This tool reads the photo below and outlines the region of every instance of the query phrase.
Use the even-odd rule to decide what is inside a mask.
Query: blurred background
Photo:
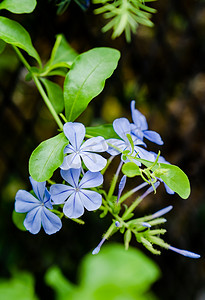
[[[171,204],[175,207],[167,216],[168,221],[165,225],[167,232],[165,240],[172,245],[182,249],[186,249],[200,254],[202,258],[198,260],[189,259],[168,251],[162,251],[162,255],[157,257],[144,250],[134,239],[130,245],[141,250],[149,257],[158,264],[162,274],[159,280],[151,287],[157,299],[168,300],[172,299],[205,300],[205,263],[204,259],[205,241],[205,169],[205,1],[177,0],[167,1],[159,0],[150,4],[159,11],[151,18],[155,25],[152,29],[141,25],[130,43],[126,43],[124,36],[111,40],[111,31],[105,34],[100,31],[105,22],[101,15],[93,15],[93,5],[84,13],[73,0],[63,15],[57,15],[54,1],[38,1],[36,9],[32,14],[17,15],[4,12],[2,14],[20,22],[30,34],[33,42],[43,61],[47,61],[54,43],[56,34],[63,33],[70,44],[77,52],[81,53],[95,47],[104,46],[116,48],[121,51],[121,58],[117,69],[107,81],[103,91],[79,118],[86,126],[110,123],[117,117],[126,117],[131,120],[130,103],[135,98],[137,108],[146,116],[150,129],[159,132],[165,143],[160,148],[161,154],[170,162],[179,166],[189,177],[192,190],[190,197],[184,201],[177,195],[169,195],[165,193],[164,187],[160,186],[157,194],[149,196],[138,209],[137,214],[141,215],[150,213]],[[77,282],[79,266],[84,256],[96,247],[110,223],[111,218],[99,219],[98,214],[86,213],[84,217],[86,224],[82,226],[64,219],[62,231],[52,236],[48,236],[42,231],[36,236],[16,228],[12,221],[12,214],[15,196],[18,189],[30,189],[28,169],[28,161],[31,153],[40,142],[55,135],[57,128],[32,81],[24,81],[27,72],[18,60],[11,48],[7,46],[6,50],[0,56],[0,120],[1,136],[0,159],[0,184],[1,190],[0,213],[0,282],[10,278],[13,273],[24,271],[29,272],[34,280],[35,293],[39,299],[55,299],[53,290],[44,280],[45,274],[51,266],[56,265],[60,268],[66,278],[73,283]],[[120,234],[115,234],[108,243],[123,242]],[[150,142],[149,149],[155,151],[160,149]],[[62,78],[56,76],[55,81],[62,85]],[[113,170],[115,170],[118,162],[113,162]],[[130,179],[129,184],[134,187],[135,182]]]

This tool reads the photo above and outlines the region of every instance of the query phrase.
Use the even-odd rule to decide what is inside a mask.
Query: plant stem
[[[138,206],[143,199],[142,197],[137,197],[137,198],[132,204],[125,212],[122,217],[122,219],[124,219],[131,213],[132,213],[134,209]]]
[[[119,173],[121,169],[123,162],[121,161],[119,165],[115,175],[114,176],[112,180],[108,194],[108,200],[110,200],[114,192],[116,185],[118,179]]]
[[[34,75],[32,75],[34,81],[39,91],[50,112],[58,125],[60,129],[63,129],[63,124],[60,119],[52,105],[43,88],[38,78]]]
[[[22,54],[16,46],[13,46],[13,47],[19,58],[24,65],[31,74],[34,81],[43,99],[49,110],[56,122],[60,129],[63,129],[63,124],[60,119],[54,108],[44,90],[39,80],[36,75],[33,74],[30,66]]]
[[[146,182],[145,182],[143,183],[130,191],[129,191],[122,196],[120,198],[118,203],[122,204],[121,203],[123,202],[129,197],[137,191],[146,186],[147,185],[149,184]]]

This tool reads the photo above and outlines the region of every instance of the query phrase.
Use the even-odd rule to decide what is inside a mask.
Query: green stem
[[[138,197],[132,204],[125,212],[122,217],[122,219],[124,219],[131,213],[132,213],[135,208],[140,204],[143,199],[144,198]]]
[[[13,46],[13,47],[19,58],[24,65],[31,74],[34,81],[44,101],[53,117],[58,125],[60,129],[63,129],[63,124],[60,119],[54,108],[51,103],[42,86],[37,76],[32,73],[30,65],[28,63],[22,54],[16,46]]]
[[[21,61],[27,69],[29,72],[31,68],[30,66],[22,54],[16,46],[12,45],[13,47],[13,48],[17,54]]]
[[[119,173],[121,169],[123,162],[121,161],[119,165],[115,175],[114,176],[112,180],[108,194],[108,195],[107,199],[110,200],[114,192],[116,185],[119,175]]]
[[[114,232],[117,228],[116,227],[114,221],[110,226],[107,231],[103,236],[103,238],[107,240]]]
[[[52,105],[43,88],[38,78],[34,75],[32,75],[34,81],[39,91],[50,112],[58,125],[60,129],[63,129],[63,124],[60,119]]]

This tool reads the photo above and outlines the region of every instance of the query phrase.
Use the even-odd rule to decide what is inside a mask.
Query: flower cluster
[[[140,113],[135,107],[135,101],[131,101],[131,106],[132,124],[125,118],[119,118],[114,120],[111,132],[115,131],[115,139],[111,135],[108,140],[101,136],[94,136],[86,135],[86,129],[83,124],[75,122],[68,122],[64,124],[63,131],[68,143],[64,149],[64,156],[62,164],[60,166],[60,174],[62,178],[62,183],[54,183],[50,181],[50,188],[46,188],[46,182],[38,182],[30,177],[31,184],[35,195],[26,191],[19,190],[16,195],[15,208],[16,212],[23,213],[27,213],[24,223],[25,228],[33,234],[37,234],[42,226],[47,234],[53,234],[60,230],[62,226],[61,219],[64,216],[78,222],[84,222],[78,219],[84,214],[85,210],[90,211],[101,210],[101,217],[105,217],[108,212],[112,214],[113,218],[113,222],[105,234],[99,245],[93,250],[93,254],[97,254],[100,250],[101,244],[119,229],[124,234],[125,248],[128,248],[132,235],[149,250],[156,255],[161,253],[152,246],[155,245],[168,249],[189,257],[198,258],[197,254],[187,251],[175,248],[164,242],[160,235],[164,234],[167,230],[161,228],[156,230],[152,227],[162,225],[166,220],[160,216],[171,210],[172,205],[151,215],[140,218],[134,219],[134,211],[144,198],[151,193],[156,191],[162,181],[168,194],[172,194],[178,190],[169,178],[174,176],[171,172],[170,165],[161,155],[147,150],[146,139],[158,145],[163,145],[163,141],[158,133],[154,131],[148,130],[148,126],[145,116]],[[113,177],[108,192],[102,189],[103,177],[113,158],[118,155],[122,156],[116,172]],[[127,181],[127,177],[131,177],[140,175],[144,182],[126,193],[123,193]],[[123,205],[127,198],[146,187],[148,185],[148,189],[129,206]],[[106,152],[111,155],[108,160],[99,154],[99,153]],[[117,187],[118,183],[118,192],[116,196],[114,194]],[[120,172],[124,173],[119,180]]]

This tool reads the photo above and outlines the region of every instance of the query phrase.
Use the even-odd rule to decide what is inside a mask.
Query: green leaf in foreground
[[[13,13],[21,14],[22,13],[30,13],[35,9],[36,5],[36,0],[19,0],[21,1],[13,0],[3,0],[0,4],[0,9],[6,9],[12,12]]]
[[[86,127],[86,134],[89,135],[93,137],[101,136],[105,138],[106,139],[115,138],[119,139],[119,137],[114,130],[112,124],[105,124],[103,125],[90,127]]]
[[[100,93],[103,89],[105,84],[105,80],[110,77],[117,66],[118,61],[120,57],[120,52],[117,50],[109,48],[94,48],[78,56],[73,63],[70,70],[65,78],[64,87],[65,113],[68,121],[74,121],[86,108],[90,101]]]
[[[12,218],[13,222],[16,226],[19,229],[23,231],[26,231],[27,230],[23,224],[24,220],[26,216],[26,213],[18,213],[14,210],[12,214]]]
[[[188,178],[186,174],[178,167],[174,165],[162,163],[157,163],[152,169],[152,171],[154,171],[156,176],[162,179],[169,187],[170,188],[178,194],[181,198],[186,199],[189,197],[190,193],[190,183]],[[137,159],[147,167],[150,167],[154,163],[149,161],[141,159]]]
[[[47,79],[43,78],[41,78],[41,80],[43,83],[45,87],[50,101],[54,108],[57,113],[61,113],[63,111],[64,107],[64,101],[62,88],[57,84]]]
[[[50,60],[48,61],[48,65],[56,65],[62,63],[64,63],[66,67],[70,67],[75,59],[78,55],[78,53],[71,47],[62,34],[58,34],[60,35],[57,35],[56,41],[52,51]]]
[[[150,291],[151,285],[160,277],[160,270],[154,262],[137,249],[130,247],[128,251],[125,250],[123,245],[112,244],[103,247],[99,254],[95,256],[91,254],[86,255],[83,259],[80,269],[79,285],[74,285],[67,280],[58,267],[53,267],[49,269],[46,275],[46,283],[56,291],[56,299],[61,300],[66,300],[70,299],[75,300],[83,299],[96,300],[114,300],[118,299],[135,300],[147,300],[156,299]]]
[[[89,288],[96,296],[98,295],[97,299],[103,299],[100,295],[104,290],[104,299],[113,299],[108,295],[112,289],[112,294],[116,293],[122,299],[127,299],[126,295],[137,295],[140,297],[143,293],[148,291],[151,285],[159,278],[160,272],[156,264],[137,249],[131,247],[126,252],[123,245],[113,244],[112,245],[104,246],[99,254],[95,256],[89,255],[84,259],[81,269],[81,286],[88,290]],[[124,295],[124,298],[121,296]]]
[[[62,164],[64,156],[63,150],[68,143],[68,141],[64,134],[65,133],[61,133],[56,136],[45,141],[44,141],[35,149],[31,155],[29,162],[29,172],[32,178],[37,181],[40,182],[45,181],[51,178],[53,174],[54,171]]]
[[[5,279],[1,278],[0,285],[0,300],[13,300],[11,299],[20,300],[37,300],[38,298],[35,294],[35,287],[34,289],[35,284],[33,276],[29,273],[25,272],[15,272],[12,278],[8,279]]]
[[[140,171],[140,170],[139,166],[132,162],[127,162],[129,163],[125,163],[122,168],[122,170],[123,174],[127,176],[128,177],[134,177],[141,174]]]
[[[17,22],[4,17],[0,17],[0,39],[1,39],[7,43],[18,47],[24,50],[31,56],[37,60],[37,61],[41,66],[41,61],[39,56],[37,52],[33,46],[31,40],[29,33]]]

